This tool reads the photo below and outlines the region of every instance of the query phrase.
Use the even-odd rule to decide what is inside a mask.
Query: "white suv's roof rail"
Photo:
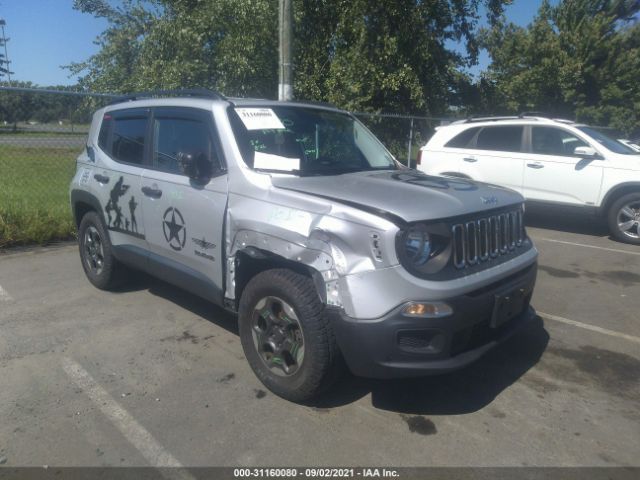
[[[567,119],[553,118],[535,112],[524,112],[518,115],[504,116],[470,117],[466,119],[451,122],[451,124],[463,124],[481,122],[495,122],[502,121],[525,120],[543,121],[552,122],[558,122],[568,124],[572,124],[576,122]]]

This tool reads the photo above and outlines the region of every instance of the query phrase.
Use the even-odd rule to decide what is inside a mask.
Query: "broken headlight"
[[[419,223],[408,226],[399,232],[396,241],[396,248],[401,264],[410,272],[415,275],[420,276],[435,274],[447,265],[451,252],[451,244],[449,231],[444,224],[438,224],[430,225]]]

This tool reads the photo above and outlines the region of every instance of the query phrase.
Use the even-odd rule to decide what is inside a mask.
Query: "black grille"
[[[454,224],[451,228],[453,243],[453,264],[458,269],[463,269],[484,262],[489,262],[522,246],[525,239],[525,233],[522,208],[485,217],[462,223]]]

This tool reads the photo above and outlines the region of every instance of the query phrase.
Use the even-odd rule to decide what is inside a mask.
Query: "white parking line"
[[[77,386],[81,388],[106,417],[108,417],[111,421],[125,437],[142,455],[153,467],[183,467],[180,462],[161,446],[159,442],[122,407],[115,400],[106,390],[99,385],[83,367],[73,360],[68,358],[63,358],[62,362],[64,370]],[[180,470],[161,470],[160,473],[164,476],[192,480],[193,478],[188,472]]]
[[[539,315],[547,319],[570,325],[592,331],[627,340],[636,343],[640,343],[640,338],[638,337],[622,333],[583,323],[562,317],[545,313],[540,311],[536,311]]]
[[[546,238],[536,238],[534,237],[536,241],[544,241],[562,244],[582,247],[596,249],[613,252],[640,256],[640,252],[634,252],[625,250],[602,247],[585,244],[564,241]]]
[[[6,290],[5,291],[1,285],[0,287],[0,302],[5,301],[12,301],[13,299]]]

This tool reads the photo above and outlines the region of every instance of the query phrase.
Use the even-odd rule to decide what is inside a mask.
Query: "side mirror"
[[[600,158],[600,156],[597,151],[593,148],[588,146],[579,146],[581,147],[576,147],[574,150],[574,155],[579,156],[585,158],[596,159]]]
[[[204,153],[200,152],[179,152],[176,156],[181,172],[191,179],[199,183],[206,183],[211,177],[211,164]]]

